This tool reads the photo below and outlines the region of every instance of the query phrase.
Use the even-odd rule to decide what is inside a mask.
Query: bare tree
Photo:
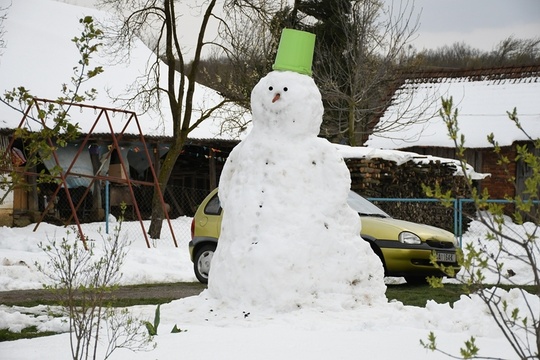
[[[417,62],[421,63],[423,67],[460,68],[481,68],[509,66],[522,66],[535,65],[540,63],[540,38],[522,39],[517,39],[513,37],[509,37],[500,42],[492,51],[481,51],[470,46],[463,42],[455,43],[450,46],[445,46],[435,49],[431,49],[425,50],[415,55]]]
[[[334,40],[342,44],[328,43],[319,44],[320,47],[314,73],[315,79],[321,89],[326,106],[325,122],[323,131],[325,136],[339,140],[346,141],[353,146],[361,144],[372,128],[370,121],[385,108],[390,99],[388,95],[397,77],[398,69],[402,71],[407,65],[407,54],[408,46],[418,28],[418,18],[414,19],[412,15],[414,8],[409,1],[402,1],[395,8],[393,4],[387,9],[380,0],[353,0],[348,14],[330,19],[335,22],[335,27],[341,29],[342,38]]]
[[[513,65],[530,65],[534,63],[538,64],[540,61],[540,37],[528,39],[517,39],[513,37],[509,37],[499,43],[497,47],[489,56],[498,64],[505,65],[509,63]]]
[[[225,99],[204,109],[195,109],[194,98],[197,71],[200,65],[203,48],[213,43],[205,40],[210,22],[222,21],[214,13],[216,9],[216,0],[205,1],[199,8],[201,15],[193,58],[188,69],[186,65],[185,45],[180,38],[182,33],[194,33],[193,29],[187,29],[177,8],[179,1],[169,0],[101,0],[100,4],[105,7],[113,8],[121,20],[118,27],[109,30],[109,35],[117,49],[129,50],[136,38],[147,38],[150,34],[155,35],[155,45],[151,47],[155,55],[142,79],[134,86],[137,93],[125,99],[127,105],[142,104],[145,110],[152,108],[160,110],[161,98],[165,99],[171,112],[164,115],[164,121],[171,121],[173,130],[171,146],[161,165],[158,175],[158,181],[162,189],[166,186],[173,168],[190,132],[205,120],[213,116],[215,112],[231,100]],[[154,190],[151,221],[149,232],[150,237],[155,239],[160,237],[164,214],[161,206],[159,193]],[[161,73],[165,74],[165,86],[160,81]]]
[[[225,66],[208,73],[209,80],[213,86],[248,109],[251,90],[262,77],[272,70],[272,65],[280,38],[282,27],[276,23],[275,17],[287,4],[286,0],[276,1],[254,0],[231,0],[225,12],[227,22],[222,23],[219,30],[223,45],[214,54],[213,62]]]
[[[4,49],[6,45],[5,43],[4,36],[5,30],[3,24],[4,22],[7,18],[7,9],[10,7],[1,7],[0,5],[0,57],[2,54],[2,49]]]
[[[239,80],[247,74],[251,77],[237,86],[246,86],[241,93],[249,100],[249,92],[258,79],[271,70],[271,62],[274,58],[282,29],[286,27],[313,32],[317,37],[313,68],[313,76],[321,91],[325,107],[325,115],[321,134],[333,141],[346,141],[352,145],[359,145],[373,129],[372,119],[383,110],[391,99],[389,95],[400,85],[398,71],[404,72],[410,64],[412,47],[408,45],[418,28],[418,18],[413,19],[414,9],[411,2],[407,1],[385,8],[380,0],[301,0],[273,2],[262,0],[231,0],[236,6],[236,20],[226,30],[225,38],[232,38],[235,42],[229,48],[233,50],[227,54],[235,69],[242,69],[228,76]],[[376,129],[381,132],[391,130],[396,131],[405,124],[418,119],[407,119],[403,115],[398,122]]]

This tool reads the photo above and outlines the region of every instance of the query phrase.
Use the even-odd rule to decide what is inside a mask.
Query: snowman
[[[273,70],[261,79],[251,92],[253,128],[246,138],[233,149],[223,169],[219,185],[219,197],[224,211],[219,244],[212,260],[208,289],[211,296],[231,305],[250,309],[257,306],[283,311],[301,308],[322,306],[331,303],[333,307],[352,308],[386,301],[383,268],[379,259],[360,235],[360,220],[358,214],[347,205],[347,198],[350,187],[350,173],[343,159],[331,143],[317,136],[322,122],[323,108],[320,92],[310,75],[315,38],[313,34],[296,30],[284,29]]]

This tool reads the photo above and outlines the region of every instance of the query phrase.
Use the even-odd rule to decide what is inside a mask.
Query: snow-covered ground
[[[116,350],[111,359],[157,359],[174,358],[195,359],[386,359],[445,359],[444,355],[426,351],[419,344],[420,339],[426,339],[430,331],[436,332],[438,345],[455,353],[470,336],[476,336],[481,355],[505,358],[516,357],[477,296],[463,297],[451,307],[447,304],[438,304],[429,300],[424,308],[408,306],[395,302],[349,310],[328,304],[323,311],[316,308],[307,308],[286,312],[269,311],[263,308],[228,308],[211,299],[204,291],[201,295],[175,301],[161,306],[161,323],[156,338],[157,348],[151,352],[133,353],[128,350]],[[34,224],[24,228],[0,228],[0,290],[41,288],[41,280],[34,264],[45,260],[45,255],[36,244],[53,239],[59,240],[67,236],[65,228],[42,223],[34,233]],[[131,244],[123,269],[122,284],[195,281],[187,247],[189,232],[177,239],[179,247],[175,248],[170,237],[162,238],[153,248],[147,248],[143,239]],[[70,359],[69,335],[64,333],[48,337],[0,343],[1,359]],[[0,306],[0,327],[17,331],[28,326],[37,325],[40,330],[67,331],[67,326],[61,319],[49,317],[46,306],[39,306],[31,309]],[[518,274],[514,278],[521,283],[529,283],[531,274],[517,261],[507,260],[506,265]],[[82,225],[84,232],[100,248],[104,231],[98,232],[99,224]],[[152,321],[156,306],[136,306],[131,309],[139,318]],[[523,301],[517,291],[502,292],[511,306],[523,306]],[[191,218],[178,218],[175,225],[189,227]],[[133,239],[136,226],[124,226],[126,236]],[[478,241],[476,236],[464,236],[464,243]],[[170,334],[174,325],[188,332]],[[538,298],[530,297],[536,301],[537,314],[540,310]],[[474,234],[478,234],[478,224],[473,224]],[[394,278],[385,281],[400,282]],[[75,240],[72,233],[69,238]]]
[[[425,307],[404,306],[401,302],[378,301],[370,304],[364,303],[348,306],[332,297],[321,297],[315,302],[307,302],[300,307],[269,307],[259,302],[246,305],[240,301],[227,304],[206,290],[199,295],[174,301],[161,307],[161,321],[156,338],[157,348],[151,352],[134,353],[125,349],[118,349],[110,359],[182,358],[187,359],[387,359],[441,359],[447,356],[426,351],[419,344],[420,339],[427,339],[429,331],[436,332],[439,347],[454,353],[472,336],[476,337],[481,357],[516,358],[512,350],[477,296],[463,297],[452,306],[428,301]],[[121,238],[133,239],[122,270],[123,274],[120,284],[139,284],[163,282],[195,281],[188,251],[190,217],[175,219],[175,228],[184,227],[186,231],[177,232],[178,247],[174,247],[171,237],[166,234],[149,249],[141,239],[140,226],[125,226]],[[77,241],[73,232],[68,236],[65,228],[42,223],[34,232],[34,224],[24,228],[0,228],[0,290],[40,288],[44,281],[35,263],[44,264],[47,258],[37,244],[68,237],[70,241]],[[0,306],[0,327],[16,331],[35,324],[42,331],[50,330],[63,333],[53,336],[0,343],[0,359],[71,359],[68,328],[64,318],[52,317],[45,305],[29,309]],[[21,70],[9,65],[10,51],[15,48],[33,49],[33,53],[27,56],[12,56],[13,63],[20,65],[35,58],[35,47],[27,47],[28,43],[40,44],[34,38],[37,34],[70,33],[63,27],[57,28],[58,22],[65,22],[64,13],[60,3],[43,5],[37,0],[26,0],[23,5],[14,2],[7,20],[9,41],[1,64],[6,76],[13,72],[13,86],[18,85],[22,73],[41,83],[52,83],[63,76],[56,75],[46,82],[42,72],[35,76],[27,75],[32,64]],[[294,287],[285,288],[281,294],[280,278],[253,279],[253,281],[271,282],[265,286],[283,298],[296,298]],[[512,278],[522,283],[530,283],[531,275],[519,261],[509,259],[505,265],[517,275]],[[99,224],[83,225],[84,233],[99,251],[103,244],[103,230],[98,232]],[[525,308],[523,297],[518,291],[498,291],[511,307]],[[156,306],[135,306],[128,309],[139,319],[152,321]],[[299,179],[296,183],[310,183],[314,189],[320,189],[323,177],[314,176],[307,179]],[[290,203],[301,204],[305,200],[299,191],[287,193]],[[309,263],[311,273],[320,274],[330,269],[317,263]],[[529,303],[535,313],[540,313],[539,299],[531,294]],[[12,30],[18,23],[15,18],[31,22],[20,33]],[[41,89],[36,82],[31,88],[45,97],[49,89]],[[377,283],[371,291],[376,298],[382,285]],[[294,154],[281,148],[294,142],[288,141],[276,146],[285,153]],[[175,325],[186,332],[169,333]],[[465,238],[465,242],[477,240],[477,235]],[[57,63],[42,57],[38,59],[44,63]],[[46,26],[38,26],[43,19],[50,21]],[[312,164],[322,164],[320,155]],[[4,87],[12,84],[2,77]],[[20,40],[22,35],[29,36],[29,41]],[[272,214],[273,208],[265,206],[265,210]],[[264,228],[278,231],[264,223]],[[345,253],[340,259],[350,261]],[[48,49],[42,55],[55,53]],[[369,292],[370,288],[364,284],[363,289]]]

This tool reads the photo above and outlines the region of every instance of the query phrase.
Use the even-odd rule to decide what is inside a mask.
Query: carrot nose
[[[272,103],[277,102],[275,101],[279,100],[280,96],[280,95],[281,94],[277,93],[272,100]]]

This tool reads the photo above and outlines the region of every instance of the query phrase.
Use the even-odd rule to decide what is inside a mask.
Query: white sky
[[[426,48],[433,49],[445,45],[451,45],[457,42],[464,42],[472,47],[487,51],[493,50],[495,46],[503,40],[511,36],[524,39],[540,37],[540,1],[536,0],[414,0],[414,14],[421,13],[418,37],[412,44],[419,50]],[[56,0],[63,2],[89,6],[98,0]],[[401,3],[413,2],[413,0],[382,0],[388,5],[393,3],[396,7]],[[198,23],[193,20],[193,28],[198,29]]]
[[[463,42],[473,47],[486,51],[493,50],[495,46],[503,40],[511,36],[516,38],[527,39],[540,37],[540,1],[532,0],[414,0],[415,13],[421,11],[420,24],[417,38],[413,44],[419,51],[424,48],[433,49],[445,45],[451,45],[457,42]],[[397,4],[401,1],[405,2],[408,0],[383,0],[388,4],[392,3]]]

